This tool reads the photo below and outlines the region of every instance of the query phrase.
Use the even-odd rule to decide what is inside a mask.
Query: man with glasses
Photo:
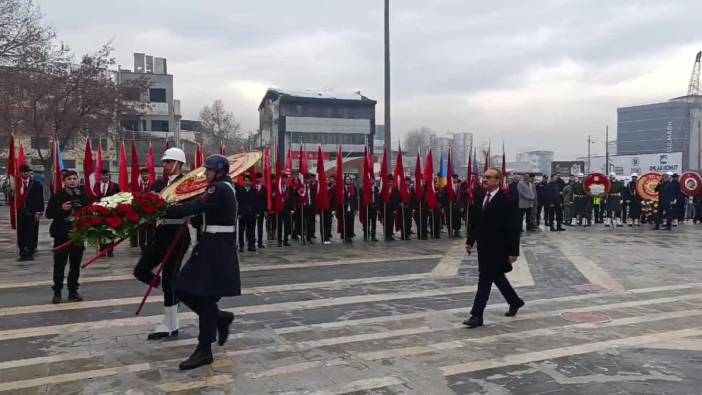
[[[519,254],[520,234],[519,212],[517,202],[507,197],[500,187],[502,182],[502,173],[499,169],[491,168],[486,171],[482,183],[485,192],[477,196],[469,218],[470,225],[466,245],[466,253],[471,254],[477,242],[479,275],[478,286],[470,318],[462,323],[472,329],[483,325],[483,315],[493,282],[510,305],[504,316],[515,316],[520,308],[526,304],[519,297],[504,274],[512,270],[512,265],[517,259]]]

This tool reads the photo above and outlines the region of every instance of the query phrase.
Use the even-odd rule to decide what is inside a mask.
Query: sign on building
[[[664,152],[664,153],[633,155],[623,155],[611,156],[609,159],[609,169],[605,169],[605,157],[599,156],[590,158],[592,172],[600,172],[606,174],[613,172],[619,176],[628,176],[633,173],[641,174],[651,172],[655,172],[659,173],[670,172],[681,174],[683,170],[682,164],[683,160],[683,152],[674,152],[670,153]]]
[[[563,177],[567,177],[571,175],[576,175],[579,173],[584,173],[585,168],[584,161],[551,161],[551,175],[557,175]]]

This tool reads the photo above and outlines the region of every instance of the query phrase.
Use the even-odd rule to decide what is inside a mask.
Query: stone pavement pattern
[[[502,316],[507,306],[495,290],[485,315],[486,326],[472,331],[463,327],[475,290],[478,262],[464,253],[462,240],[362,243],[270,248],[241,255],[244,296],[223,299],[220,306],[237,314],[231,339],[224,347],[214,346],[215,362],[212,366],[182,373],[176,367],[194,348],[196,331],[192,313],[181,307],[181,335],[177,340],[149,342],[144,339],[161,318],[160,290],[153,295],[141,316],[133,315],[146,288],[129,275],[139,253],[122,247],[113,259],[105,260],[82,272],[81,289],[85,302],[51,305],[49,241],[43,233],[36,262],[16,263],[8,246],[0,259],[0,394],[148,394],[165,393],[306,394],[699,394],[702,354],[702,275],[699,268],[702,237],[700,225],[685,224],[668,233],[650,231],[646,228],[594,229],[576,228],[560,234],[539,232],[523,237],[522,255],[510,277],[527,304],[514,319]]]

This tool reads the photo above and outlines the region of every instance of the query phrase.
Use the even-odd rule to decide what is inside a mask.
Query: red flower
[[[135,224],[139,223],[140,218],[139,215],[132,211],[130,213],[126,214],[126,217],[127,221],[133,224]]]
[[[108,227],[115,229],[119,229],[123,227],[124,223],[124,221],[118,216],[110,216],[105,219],[105,222]]]
[[[158,200],[158,205],[161,209],[162,208],[166,207],[166,203],[165,200],[161,199]]]
[[[146,214],[148,215],[152,215],[156,213],[156,208],[150,205],[145,205],[147,206],[142,207],[142,211]]]
[[[95,227],[101,225],[105,222],[105,218],[101,217],[92,217],[88,219],[90,220],[89,225],[91,227]]]

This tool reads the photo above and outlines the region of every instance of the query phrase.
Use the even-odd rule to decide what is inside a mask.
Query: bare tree
[[[28,135],[40,141],[54,135],[58,137],[60,146],[65,146],[67,142],[81,134],[105,135],[115,124],[115,116],[122,103],[120,90],[115,83],[113,73],[109,70],[116,63],[111,56],[112,48],[107,44],[94,53],[84,55],[79,63],[74,62],[68,49],[64,46],[54,51],[47,61],[33,67],[4,68],[0,69],[0,128],[21,134]],[[33,148],[44,166],[45,176],[50,180],[51,162],[50,150],[37,143]]]
[[[206,152],[218,152],[220,145],[224,145],[228,152],[235,152],[241,150],[245,143],[244,139],[241,132],[241,126],[234,116],[233,112],[227,111],[221,99],[216,99],[211,106],[204,106],[201,110],[199,115],[202,126],[202,133],[204,146]]]
[[[424,155],[430,147],[431,140],[431,136],[435,134],[433,130],[427,127],[420,127],[422,128],[410,130],[410,131],[406,133],[403,144],[403,150],[406,150],[407,155],[416,155],[419,149]]]
[[[55,36],[53,29],[43,23],[39,6],[34,0],[0,0],[0,66],[8,66],[12,67],[32,65],[44,61],[49,48]]]

